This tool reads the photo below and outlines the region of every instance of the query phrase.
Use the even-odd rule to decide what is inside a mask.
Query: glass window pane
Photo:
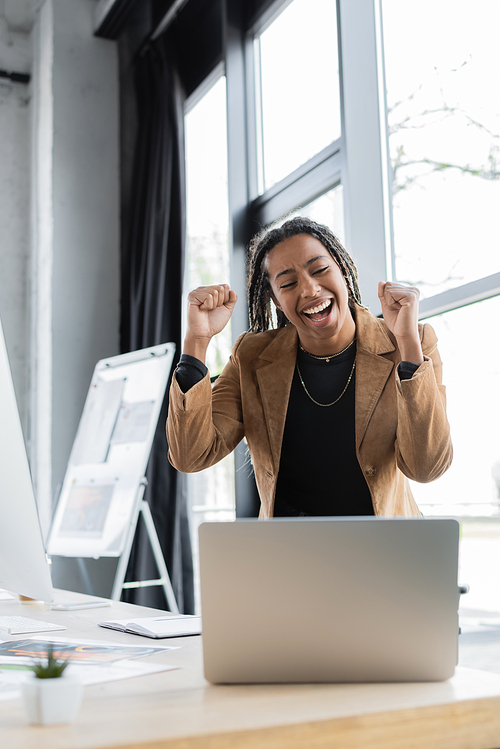
[[[308,217],[317,222],[328,226],[343,244],[345,240],[344,220],[343,191],[342,185],[338,185],[323,195],[303,207],[297,209],[290,215],[295,216],[299,215]]]
[[[467,616],[467,610],[500,612],[500,588],[498,584],[498,567],[500,559],[500,441],[498,436],[500,419],[500,394],[495,384],[500,380],[500,348],[491,345],[491,321],[500,319],[500,296],[466,307],[429,319],[438,336],[438,346],[443,361],[444,381],[447,391],[447,405],[454,449],[454,459],[451,467],[443,477],[429,484],[412,483],[412,490],[424,515],[457,515],[461,522],[460,563],[459,582],[470,585],[470,593],[460,599],[461,614]],[[487,356],[480,356],[477,352],[487,352]]]
[[[500,4],[495,0],[468,0],[459,7],[451,0],[410,3],[399,0],[382,0],[390,150],[393,173],[393,197],[396,270],[397,279],[419,285],[424,296],[430,296],[500,270],[500,89],[497,78],[500,65],[500,47],[497,39],[500,22]]]
[[[185,123],[187,212],[187,260],[184,287],[186,293],[197,286],[218,283],[229,283],[230,276],[228,234],[227,138],[226,127],[226,96],[225,77],[221,77],[217,82],[186,116]],[[231,352],[231,329],[230,324],[212,341],[207,352],[207,365],[212,375],[219,374]]]
[[[500,296],[489,300],[455,310],[428,320],[438,335],[438,346],[443,362],[443,380],[447,390],[447,406],[454,450],[454,458],[451,468],[437,481],[427,484],[412,483],[412,490],[423,514],[500,517],[500,391],[496,385],[500,380],[500,347],[491,344],[493,321],[500,319]]]
[[[200,588],[198,527],[203,522],[214,522],[231,521],[235,519],[235,478],[234,455],[230,454],[220,462],[214,466],[201,472],[188,475],[187,487],[193,559],[195,606],[195,612],[200,613],[201,609]]]
[[[339,137],[341,133],[339,79],[337,38],[336,3],[332,0],[293,0],[278,17],[260,36],[256,46],[261,86],[258,92],[258,108],[262,121],[263,161],[261,180],[261,192],[273,185]]]
[[[185,293],[200,285],[229,282],[228,204],[226,116],[226,96],[225,79],[223,76],[185,117],[186,179],[187,203],[187,245],[186,252]],[[200,611],[198,533],[198,525],[205,520],[226,520],[235,518],[234,457],[230,455],[215,466],[199,473],[189,475],[187,485],[193,554],[196,612]],[[229,324],[224,331],[213,339],[207,353],[207,365],[212,375],[220,373],[231,352],[231,330]]]

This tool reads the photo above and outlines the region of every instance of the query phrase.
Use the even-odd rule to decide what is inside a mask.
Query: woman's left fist
[[[384,319],[389,329],[396,338],[404,360],[413,361],[420,364],[423,360],[418,329],[418,316],[420,292],[417,287],[412,287],[393,282],[378,282],[378,294]],[[407,355],[412,357],[407,359]]]

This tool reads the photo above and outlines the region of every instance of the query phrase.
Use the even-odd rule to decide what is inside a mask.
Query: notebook
[[[372,518],[300,518],[261,520],[245,519],[234,522],[204,523],[199,527],[203,643],[205,678],[212,683],[379,682],[441,681],[452,676],[457,662],[459,589],[457,584],[459,525],[454,519]]]
[[[99,626],[117,630],[131,634],[135,634],[156,639],[191,636],[192,635],[199,635],[201,632],[201,617],[188,615],[169,615],[165,616],[143,617],[133,619],[106,621],[99,622]]]

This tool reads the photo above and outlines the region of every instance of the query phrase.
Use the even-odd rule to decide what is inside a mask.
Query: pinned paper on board
[[[153,400],[133,403],[122,403],[120,407],[116,424],[111,439],[112,444],[120,444],[138,442],[144,442],[147,438],[155,403]]]
[[[101,463],[107,458],[111,436],[115,428],[122,400],[122,396],[125,384],[125,378],[113,380],[99,380],[92,385],[88,400],[86,404],[75,440],[72,452],[72,463],[75,465]]]
[[[71,487],[62,519],[59,532],[61,536],[72,537],[91,536],[95,538],[100,538],[103,532],[115,486],[114,484],[75,484]]]

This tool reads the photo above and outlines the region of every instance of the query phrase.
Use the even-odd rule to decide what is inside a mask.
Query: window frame
[[[379,90],[383,90],[383,101],[380,95],[381,120],[385,121],[385,127],[382,131],[380,146],[385,175],[384,180],[387,186],[384,192],[385,210],[389,227],[387,245],[387,263],[390,270],[390,277],[396,279],[396,270],[395,249],[393,229],[393,216],[392,196],[390,186],[390,162],[387,121],[387,107],[385,96],[386,91],[383,36],[382,0],[373,0],[375,12],[375,32],[377,41],[378,81]],[[500,271],[425,298],[420,302],[418,318],[422,320],[500,295]]]
[[[258,16],[246,31],[245,46],[245,59],[247,91],[248,138],[249,164],[250,172],[249,176],[251,209],[254,219],[263,225],[270,223],[286,213],[308,203],[339,184],[342,180],[342,153],[344,149],[344,134],[343,111],[340,24],[337,22],[337,38],[340,98],[341,136],[269,188],[259,189],[262,182],[259,166],[263,160],[262,137],[262,105],[258,106],[257,102],[261,100],[261,90],[255,75],[257,68],[260,72],[260,60],[256,56],[256,41],[294,0],[275,0],[262,15]],[[339,2],[336,0],[336,13],[339,21]]]
[[[421,321],[461,309],[473,304],[495,298],[500,295],[500,261],[499,271],[430,296],[420,300],[419,309],[419,317]],[[387,246],[387,265],[390,270],[388,276],[397,280],[396,269],[396,250],[394,241],[393,222],[393,208],[390,184],[390,175],[391,171],[387,121],[387,105],[385,99],[386,92],[383,34],[382,0],[373,0],[375,12],[378,66],[378,80],[379,90],[383,90],[383,99],[380,95],[381,121],[385,119],[385,130],[381,128],[382,135],[380,145],[380,150],[386,174],[385,180],[387,185],[384,195],[386,203],[385,209],[389,228]],[[489,515],[485,517],[478,512],[473,515],[463,515],[458,512],[454,516],[462,522],[471,522],[485,520],[489,522],[493,519]],[[454,505],[455,511],[459,505]]]
[[[252,225],[258,227],[269,223],[285,213],[307,204],[339,184],[343,184],[346,243],[360,270],[362,296],[365,303],[374,309],[378,304],[377,284],[380,279],[388,277],[387,242],[392,243],[391,213],[388,209],[388,156],[381,149],[382,137],[386,132],[386,123],[379,113],[385,110],[385,97],[380,101],[385,89],[380,83],[380,45],[377,40],[381,30],[373,0],[336,0],[342,134],[339,138],[262,194],[258,191],[257,152],[259,145],[256,121],[254,38],[268,27],[277,16],[289,5],[291,0],[276,0],[244,30],[244,40],[247,129],[247,146],[249,218]]]
[[[341,137],[264,192],[259,194],[258,156],[259,140],[256,117],[256,76],[254,40],[293,0],[251,0],[246,4],[220,0],[222,4],[223,38],[227,93],[228,171],[231,271],[231,282],[241,300],[234,312],[233,336],[248,328],[245,281],[247,244],[254,233],[283,214],[306,205],[338,185],[343,185],[346,247],[352,255],[359,270],[363,302],[377,314],[379,309],[378,281],[395,279],[395,265],[383,40],[382,0],[336,0],[340,83],[341,121]],[[500,294],[500,272],[422,300],[420,307],[420,320]],[[257,502],[255,488],[249,491],[248,470],[242,470],[247,460],[246,455],[236,455],[237,465],[236,477],[237,515],[254,515]]]
[[[248,21],[242,4],[222,0],[223,36],[227,92],[228,176],[231,265],[231,282],[240,299],[233,316],[233,336],[248,328],[248,310],[246,306],[246,248],[251,237],[262,226],[310,202],[342,183],[344,192],[344,216],[346,244],[360,270],[362,296],[366,305],[378,309],[378,281],[387,277],[386,243],[390,230],[384,187],[388,173],[380,148],[383,125],[380,118],[379,98],[381,94],[378,73],[379,66],[375,6],[373,0],[336,0],[342,136],[259,196],[258,175],[254,40],[292,0],[276,0],[268,3]],[[254,515],[258,504],[255,486],[251,488],[245,471],[246,455],[236,452],[236,499],[238,516]]]

